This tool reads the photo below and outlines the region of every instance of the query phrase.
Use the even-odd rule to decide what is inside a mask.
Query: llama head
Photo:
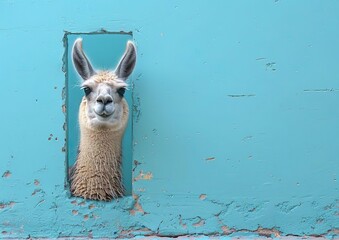
[[[82,48],[82,39],[79,38],[75,41],[72,54],[74,67],[83,80],[81,86],[84,91],[83,103],[85,103],[85,109],[84,109],[87,122],[91,127],[112,127],[118,125],[123,115],[123,96],[127,85],[126,81],[128,77],[132,72],[134,68],[136,60],[136,52],[134,44],[130,41],[128,41],[125,52],[114,71],[98,71],[94,70],[90,62],[86,56]]]

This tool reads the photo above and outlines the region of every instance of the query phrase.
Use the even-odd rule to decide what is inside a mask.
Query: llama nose
[[[96,101],[97,101],[97,103],[105,105],[113,102],[112,97],[109,95],[105,95],[107,96],[99,96]]]

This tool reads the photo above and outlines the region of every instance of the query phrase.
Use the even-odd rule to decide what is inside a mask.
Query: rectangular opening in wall
[[[76,161],[78,153],[78,149],[80,138],[80,134],[78,116],[80,104],[84,95],[84,90],[81,89],[82,79],[73,66],[72,57],[72,47],[77,38],[82,38],[82,44],[84,52],[89,59],[94,69],[103,70],[114,70],[126,49],[126,44],[128,40],[132,40],[132,33],[105,33],[66,33],[65,37],[65,41],[67,41],[66,49],[67,53],[67,59],[65,63],[67,68],[66,81],[66,121],[67,125],[66,136],[67,152],[66,156],[67,160],[67,172],[69,173]],[[122,179],[125,190],[125,195],[131,195],[132,189],[132,111],[129,111],[129,117],[122,144]],[[132,105],[132,76],[130,76],[126,83],[130,86],[124,95],[130,109]],[[68,184],[70,180],[70,174],[68,174]]]

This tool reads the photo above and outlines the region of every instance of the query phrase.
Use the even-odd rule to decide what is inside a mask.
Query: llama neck
[[[115,160],[120,160],[121,150],[122,132],[108,131],[104,131],[98,132],[94,130],[88,129],[83,129],[81,132],[79,151],[80,149],[78,161],[81,161],[83,157],[89,158],[88,164],[107,164],[106,160],[114,161]]]
[[[71,178],[71,190],[73,195],[96,200],[107,200],[118,197],[123,195],[123,187],[121,181],[121,143],[124,131],[126,127],[128,116],[128,106],[125,100],[123,100],[123,116],[119,124],[113,128],[108,128],[96,129],[89,127],[86,121],[85,111],[85,102],[83,101],[80,107],[79,119],[80,121],[80,137],[79,154]]]
[[[114,128],[108,128],[96,129],[89,127],[86,120],[85,111],[85,102],[81,102],[83,106],[80,107],[79,121],[80,119],[80,140],[79,151],[80,149],[79,158],[85,154],[90,157],[94,164],[100,164],[102,160],[107,158],[111,160],[115,159],[120,160],[121,152],[121,144],[123,135],[127,124],[128,116],[128,106],[124,98],[122,102],[123,106],[123,115],[121,120],[118,125],[114,126]]]

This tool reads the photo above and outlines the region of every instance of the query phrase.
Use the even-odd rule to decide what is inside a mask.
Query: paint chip
[[[134,181],[143,180],[151,180],[153,178],[153,174],[150,172],[143,173],[142,169],[139,174],[139,175],[134,178]]]
[[[199,199],[201,200],[205,200],[207,196],[206,194],[200,194]]]
[[[281,234],[280,231],[277,230],[273,228],[269,229],[270,228],[264,228],[258,227],[257,232],[259,236],[270,237],[276,237],[274,238],[280,237]]]
[[[134,215],[133,216],[138,212],[144,215],[145,214],[147,214],[143,209],[140,203],[139,202],[139,196],[135,194],[133,194],[134,201],[135,201],[132,209],[130,209],[130,215]]]
[[[87,207],[90,209],[94,209],[95,207],[95,205],[93,204],[91,204]]]
[[[182,216],[180,214],[179,216],[179,223],[182,227],[182,228],[186,229],[187,228],[187,224],[183,222]]]
[[[199,227],[204,225],[205,224],[205,220],[204,219],[200,219],[200,220],[192,225],[195,227]]]
[[[210,161],[215,160],[215,157],[209,157],[204,160]]]
[[[72,214],[74,215],[78,215],[78,210],[72,210]]]
[[[234,230],[233,232],[231,228],[230,230],[230,228],[226,226],[222,226],[221,228],[223,232],[223,234],[228,235],[234,232]]]
[[[3,178],[7,178],[11,176],[11,172],[8,170],[4,172],[2,176]]]
[[[7,207],[12,208],[13,208],[16,203],[13,201],[9,201],[11,202],[4,203],[0,203],[0,209],[9,208]]]
[[[37,194],[35,193],[41,192],[41,189],[35,189],[32,193],[31,195],[33,196]]]
[[[89,215],[87,214],[85,216],[84,214],[84,219],[86,222],[89,218]]]
[[[40,181],[36,179],[34,181],[34,185],[39,186],[40,185]]]

